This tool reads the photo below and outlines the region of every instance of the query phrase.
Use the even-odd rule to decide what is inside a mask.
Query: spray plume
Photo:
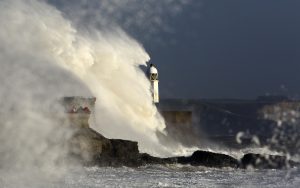
[[[62,96],[96,96],[97,100],[93,127],[107,137],[135,140],[139,142],[139,149],[143,152],[161,156],[171,155],[178,149],[178,145],[172,150],[168,147],[161,145],[157,137],[157,133],[163,134],[165,126],[164,121],[152,103],[149,81],[139,67],[149,61],[149,56],[141,45],[116,26],[104,30],[94,29],[77,30],[71,21],[65,18],[59,10],[44,1],[30,0],[26,1],[16,0],[1,0],[0,5],[0,22],[3,27],[0,31],[0,60],[1,64],[0,77],[1,89],[0,93],[1,101],[0,124],[1,128],[0,137],[1,142],[0,151],[0,168],[25,171],[33,167],[51,174],[58,174],[58,162],[67,154],[63,142],[70,137],[72,131],[62,125],[65,119],[63,109],[56,103]]]

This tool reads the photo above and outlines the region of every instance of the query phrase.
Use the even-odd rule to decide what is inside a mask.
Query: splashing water
[[[139,68],[140,65],[145,65],[149,58],[148,54],[144,51],[142,47],[120,30],[116,30],[113,34],[102,33],[98,31],[93,35],[93,40],[87,37],[82,38],[76,34],[76,39],[81,45],[85,40],[85,49],[80,49],[81,47],[72,46],[74,53],[71,60],[68,56],[60,55],[60,63],[65,66],[84,81],[89,87],[97,98],[96,109],[96,122],[93,126],[106,136],[116,138],[135,140],[139,142],[139,146],[142,151],[158,155],[163,153],[156,137],[156,131],[163,131],[165,126],[164,121],[157,111],[156,107],[152,104],[152,100],[150,90],[150,84],[144,73]],[[64,49],[59,50],[69,53]]]
[[[14,177],[1,175],[4,179],[14,178],[18,179],[25,176],[29,179],[38,179],[43,177],[58,176],[65,171],[64,158],[67,152],[64,143],[71,135],[72,131],[67,128],[64,124],[65,120],[63,110],[58,103],[58,99],[65,95],[91,95],[91,93],[84,83],[69,72],[54,63],[56,58],[52,56],[50,48],[55,41],[50,39],[55,37],[57,33],[51,33],[47,25],[61,24],[57,11],[41,2],[31,1],[0,1],[0,23],[3,26],[0,31],[0,61],[1,65],[0,74],[0,83],[1,87],[0,94],[0,130],[0,169],[15,175]],[[57,32],[61,31],[59,27]]]
[[[31,168],[35,168],[51,174],[59,175],[59,168],[64,166],[59,162],[66,155],[66,149],[62,143],[71,136],[72,131],[67,128],[61,126],[64,118],[63,111],[57,104],[57,100],[64,96],[93,96],[97,97],[95,113],[95,121],[92,126],[106,137],[128,139],[138,141],[140,151],[161,156],[173,155],[181,147],[177,145],[172,148],[161,145],[156,135],[158,131],[161,135],[165,126],[164,121],[153,104],[150,91],[150,83],[139,67],[149,61],[149,56],[145,51],[142,46],[117,27],[108,31],[102,31],[91,29],[83,31],[78,30],[55,8],[42,1],[30,0],[25,2],[20,0],[1,0],[0,5],[0,22],[3,27],[0,31],[0,60],[1,64],[0,77],[1,89],[0,93],[1,99],[1,110],[0,154],[1,168],[8,169],[16,169],[24,171],[28,167],[30,173],[25,172],[24,174],[33,174]]]
[[[111,138],[118,138],[134,140],[139,142],[139,147],[142,152],[147,152],[156,155],[171,155],[167,148],[163,148],[156,137],[156,131],[162,132],[165,126],[164,121],[157,111],[156,107],[152,104],[152,100],[150,90],[150,84],[144,73],[140,70],[139,66],[142,65],[146,66],[149,57],[140,44],[128,36],[118,28],[113,29],[108,33],[107,31],[91,30],[84,32],[77,31],[68,20],[60,17],[61,26],[55,24],[51,25],[44,23],[50,36],[47,41],[50,52],[58,65],[68,70],[81,79],[90,89],[97,98],[95,118],[96,116],[96,122],[93,126],[104,135]],[[57,27],[61,27],[61,30],[57,30]]]

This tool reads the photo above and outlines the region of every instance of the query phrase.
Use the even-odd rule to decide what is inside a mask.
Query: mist
[[[138,141],[140,151],[149,153],[158,156],[167,156],[182,151],[182,147],[177,143],[171,148],[161,144],[157,137],[158,133],[167,136],[164,131],[165,125],[164,120],[158,112],[152,101],[149,81],[139,66],[146,66],[150,58],[142,46],[127,34],[116,24],[102,30],[92,26],[87,29],[77,29],[78,23],[74,23],[66,18],[59,10],[43,1],[30,0],[25,2],[20,0],[2,0],[0,4],[0,22],[3,27],[0,32],[0,59],[1,65],[0,76],[1,88],[0,95],[2,99],[1,104],[1,129],[0,138],[1,142],[0,153],[1,168],[13,172],[18,171],[31,176],[35,174],[37,179],[53,176],[59,176],[65,172],[67,168],[62,164],[68,151],[64,143],[72,134],[72,130],[68,127],[64,112],[58,101],[65,96],[95,96],[97,100],[94,116],[94,121],[90,122],[92,127],[108,138],[118,138]]]

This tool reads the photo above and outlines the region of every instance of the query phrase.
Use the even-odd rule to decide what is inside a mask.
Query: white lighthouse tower
[[[155,103],[159,103],[159,91],[158,82],[159,84],[158,75],[158,71],[156,67],[152,64],[150,64],[150,68],[149,73],[150,73],[149,77],[150,76],[151,87],[153,99],[154,104]]]

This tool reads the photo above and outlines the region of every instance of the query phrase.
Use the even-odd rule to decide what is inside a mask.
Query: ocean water
[[[64,187],[71,188],[85,188],[120,187],[185,187],[266,187],[276,187],[280,188],[285,187],[300,187],[300,169],[296,168],[287,170],[248,170],[227,168],[225,169],[218,169],[201,167],[183,166],[168,166],[152,165],[138,168],[127,168],[129,167],[113,168],[110,167],[106,168],[92,167],[75,169],[59,180],[54,181],[50,180],[38,181],[33,180],[21,182],[17,177],[16,181],[10,182],[0,178],[0,187],[6,188],[19,187],[31,187],[60,188]]]
[[[220,169],[207,168],[203,167],[179,166],[145,166],[147,167],[133,168],[124,167],[120,168],[86,168],[85,173],[81,172],[75,172],[68,175],[60,185],[64,185],[66,187],[85,187],[89,188],[100,187],[300,187],[300,169],[280,170],[254,170]]]

